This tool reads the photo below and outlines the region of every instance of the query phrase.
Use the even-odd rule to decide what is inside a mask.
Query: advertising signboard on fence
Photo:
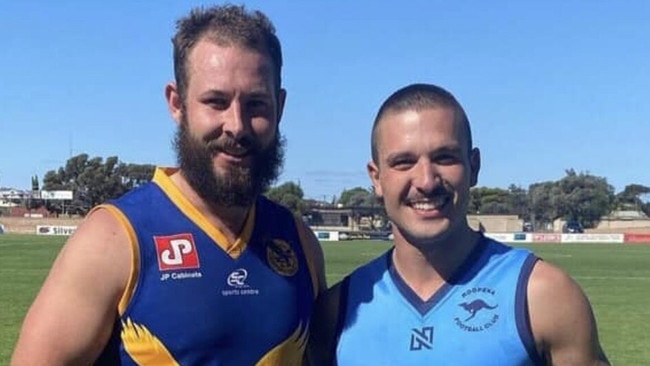
[[[625,243],[643,243],[647,244],[650,243],[650,233],[628,233],[624,234],[624,239]]]
[[[69,236],[73,234],[76,230],[78,226],[72,226],[50,225],[38,225],[36,228],[36,235],[50,235]]]
[[[561,234],[553,233],[533,233],[532,236],[532,242],[537,243],[560,243],[561,241]]]
[[[321,241],[338,241],[342,239],[337,231],[314,231],[314,233],[320,242]]]
[[[561,239],[562,243],[624,243],[624,234],[604,233],[585,233],[583,234],[562,234]]]
[[[43,190],[41,191],[40,192],[40,198],[44,200],[72,200],[73,198],[73,191],[66,191],[62,190],[58,191],[47,191]]]

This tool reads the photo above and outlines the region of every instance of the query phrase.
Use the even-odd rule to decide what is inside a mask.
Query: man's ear
[[[277,103],[277,121],[278,125],[280,123],[286,101],[287,93],[285,89],[280,89],[277,98],[278,98]]]
[[[374,194],[379,198],[383,198],[383,193],[380,182],[379,177],[379,169],[374,161],[370,161],[367,165],[367,171],[373,186]]]
[[[480,149],[476,148],[473,148],[470,154],[470,170],[471,168],[470,175],[470,187],[475,187],[478,182],[478,177],[481,165]]]
[[[183,112],[183,102],[182,98],[178,92],[177,86],[175,82],[171,82],[166,85],[164,90],[165,96],[170,114],[177,124],[181,124]]]

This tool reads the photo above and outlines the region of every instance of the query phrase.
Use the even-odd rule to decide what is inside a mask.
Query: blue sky
[[[475,144],[481,148],[483,163],[478,185],[504,188],[513,183],[527,188],[530,183],[561,179],[569,168],[605,177],[617,192],[632,183],[650,185],[650,21],[650,1],[561,0],[531,1],[339,1],[305,2],[280,0],[244,2],[249,8],[262,10],[272,19],[283,44],[285,63],[283,78],[288,97],[281,128],[288,141],[285,167],[279,182],[298,181],[309,198],[328,199],[346,189],[371,186],[364,169],[369,157],[369,133],[375,113],[382,101],[395,90],[414,81],[439,84],[454,93],[465,108],[472,124]],[[171,41],[176,20],[194,6],[211,3],[192,1],[123,1],[97,2],[63,1],[4,1],[0,6],[0,32],[3,36],[0,52],[0,186],[29,189],[32,176],[62,167],[69,157],[82,153],[100,157],[117,156],[126,163],[175,164],[171,141],[176,128],[167,111],[163,96],[163,85],[172,79]]]

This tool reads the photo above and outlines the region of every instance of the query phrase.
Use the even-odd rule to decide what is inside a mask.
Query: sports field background
[[[557,264],[571,274],[581,285],[591,300],[598,321],[601,341],[612,363],[617,366],[633,366],[650,365],[650,333],[647,329],[650,318],[650,245],[594,244],[530,244],[526,245],[547,261]],[[7,365],[26,310],[38,290],[65,238],[52,236],[18,235],[0,235],[0,365]],[[328,283],[332,285],[356,267],[379,255],[389,248],[389,243],[381,241],[346,241],[342,242],[322,242],[326,258]]]

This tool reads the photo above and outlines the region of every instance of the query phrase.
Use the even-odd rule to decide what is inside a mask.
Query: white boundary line
[[[650,276],[571,276],[575,279],[582,280],[643,280],[650,280]]]

